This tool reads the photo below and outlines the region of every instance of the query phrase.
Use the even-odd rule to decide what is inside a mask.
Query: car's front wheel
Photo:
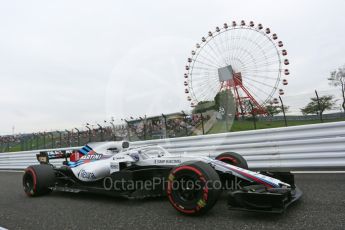
[[[214,206],[220,194],[222,185],[217,173],[211,166],[206,163],[197,161],[198,162],[186,162],[174,168],[170,173],[168,178],[167,195],[172,206],[178,211],[187,215],[197,215],[204,214]]]

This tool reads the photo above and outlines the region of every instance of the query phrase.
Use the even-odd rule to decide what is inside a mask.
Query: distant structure
[[[267,112],[265,108],[267,104],[278,103],[277,97],[273,99],[275,93],[284,94],[282,87],[288,84],[286,77],[290,74],[286,67],[290,61],[286,58],[287,52],[283,47],[283,42],[279,40],[277,34],[271,32],[270,28],[264,28],[262,24],[256,24],[251,20],[248,24],[243,20],[238,23],[234,21],[230,24],[224,23],[222,27],[216,27],[214,31],[209,31],[207,36],[201,38],[201,42],[196,44],[194,49],[191,52],[191,56],[187,59],[188,63],[185,67],[184,79],[185,93],[192,107],[196,106],[199,102],[212,101],[217,94],[221,91],[229,90],[235,101],[236,107],[236,116],[246,115],[255,111],[256,114],[266,115]]]

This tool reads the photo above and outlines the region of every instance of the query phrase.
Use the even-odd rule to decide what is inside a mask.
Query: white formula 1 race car
[[[98,193],[135,198],[162,196],[166,195],[172,206],[178,211],[187,215],[197,215],[204,214],[213,207],[222,191],[226,190],[228,194],[228,204],[230,209],[282,213],[287,206],[299,199],[302,193],[295,185],[293,175],[288,172],[255,172],[248,170],[247,162],[241,155],[231,152],[222,153],[215,158],[185,154],[177,155],[168,153],[164,148],[155,145],[135,147],[130,147],[128,142],[107,142],[91,143],[76,151],[61,151],[41,152],[36,156],[40,164],[29,166],[23,176],[23,184],[25,193],[29,196],[37,196],[47,194],[53,190],[69,192],[85,192]],[[49,162],[54,159],[64,159],[61,166],[57,167]]]

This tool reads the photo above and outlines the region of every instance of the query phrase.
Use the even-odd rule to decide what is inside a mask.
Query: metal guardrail
[[[345,122],[334,122],[330,123],[308,125],[289,127],[226,133],[187,137],[132,142],[131,145],[135,146],[151,144],[158,144],[164,147],[173,154],[191,154],[204,155],[214,157],[223,152],[232,151],[239,153],[244,156],[248,163],[250,168],[256,170],[268,169],[273,170],[345,170]],[[37,163],[35,155],[38,151],[31,151],[4,153],[0,153],[0,169],[23,169],[29,165]],[[71,149],[77,149],[78,147],[73,148],[64,148],[64,150]],[[56,164],[61,164],[62,161],[56,161]]]

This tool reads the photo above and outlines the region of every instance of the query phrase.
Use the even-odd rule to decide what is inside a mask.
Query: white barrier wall
[[[233,151],[239,153],[245,157],[251,169],[292,170],[345,170],[345,122],[328,123],[289,127],[227,133],[188,137],[132,142],[132,146],[152,144],[158,144],[164,147],[173,154],[197,154],[210,156],[214,157],[223,152],[228,151]],[[35,155],[39,151],[27,151],[23,152],[0,153],[0,169],[22,169],[29,165],[37,163]],[[63,161],[58,161],[59,164]]]

